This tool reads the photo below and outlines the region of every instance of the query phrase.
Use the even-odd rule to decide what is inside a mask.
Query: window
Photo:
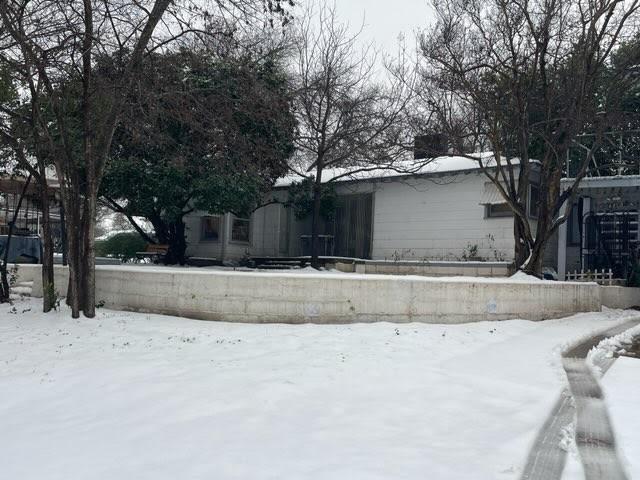
[[[486,217],[490,218],[507,217],[513,216],[513,212],[507,203],[499,203],[497,204],[490,204],[486,205]]]
[[[243,218],[235,218],[234,216],[232,224],[231,240],[237,242],[241,242],[248,243],[249,241],[250,220]]]
[[[201,218],[201,235],[200,239],[203,241],[218,241],[220,233],[220,226],[221,222],[219,216],[205,216]]]
[[[529,185],[529,203],[528,201],[529,216],[532,218],[537,218],[538,216],[539,202],[540,194],[539,190],[539,186],[535,185]]]

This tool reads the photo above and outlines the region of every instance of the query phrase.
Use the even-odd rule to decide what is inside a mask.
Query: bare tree
[[[21,209],[23,201],[28,191],[32,178],[30,174],[24,183],[19,196],[18,201],[12,214],[12,218],[9,222],[9,228],[6,241],[1,252],[2,256],[2,260],[0,264],[0,303],[6,303],[10,301],[10,290],[11,284],[8,273],[8,262],[12,237],[15,229],[15,225]]]
[[[299,174],[313,180],[312,234],[311,239],[312,266],[318,269],[318,237],[324,170],[330,168],[341,169],[328,180],[333,181],[369,170],[381,168],[408,168],[404,161],[409,134],[402,122],[405,109],[411,98],[410,72],[401,65],[397,68],[388,68],[386,77],[376,81],[376,56],[372,44],[360,45],[360,30],[351,34],[348,25],[337,22],[335,7],[325,3],[315,3],[299,21],[294,56],[293,83],[295,112],[300,130],[296,140],[297,150],[292,168]]]
[[[53,262],[53,243],[50,216],[50,203],[52,192],[48,185],[47,170],[52,164],[52,159],[47,157],[46,149],[43,149],[38,137],[33,135],[38,131],[33,128],[36,122],[35,113],[28,103],[21,102],[19,92],[21,85],[16,85],[7,65],[2,63],[0,67],[3,79],[3,92],[0,96],[0,138],[8,154],[7,162],[12,165],[12,171],[27,172],[29,179],[33,179],[39,193],[40,207],[41,211],[43,252],[42,259],[43,310],[48,313],[55,305],[55,296]],[[11,233],[7,241],[4,263],[1,274],[3,284],[8,285],[7,278],[6,257],[11,239]],[[14,229],[12,224],[10,232]]]
[[[254,0],[199,1],[177,0],[2,0],[0,4],[0,59],[19,78],[34,113],[36,121],[34,127],[54,162],[67,223],[69,262],[69,284],[67,301],[71,307],[73,317],[78,317],[81,310],[87,318],[95,316],[95,219],[98,193],[113,136],[123,106],[146,52],[162,49],[193,36],[209,36],[220,28],[226,33],[228,28],[227,18],[242,17],[245,23],[273,20],[271,14],[283,15],[282,1]],[[118,74],[105,82],[95,75],[97,57],[119,57]],[[78,109],[81,121],[76,122]]]
[[[602,135],[612,123],[618,109],[620,90],[628,79],[624,68],[609,69],[612,52],[637,32],[639,1],[537,0],[532,1],[490,0],[433,2],[438,21],[421,39],[421,50],[425,60],[421,98],[434,112],[432,128],[443,132],[450,137],[453,148],[459,154],[475,150],[492,150],[492,158],[477,157],[480,168],[500,193],[514,214],[515,266],[529,273],[540,276],[545,247],[555,231],[566,218],[565,205],[572,205],[580,181],[588,172]],[[591,131],[595,140],[583,148],[584,153],[573,175],[574,179],[566,189],[561,188],[568,153],[579,141],[579,134]]]

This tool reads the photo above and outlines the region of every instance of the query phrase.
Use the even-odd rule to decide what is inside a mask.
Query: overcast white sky
[[[426,27],[433,18],[429,0],[337,0],[336,2],[339,18],[349,23],[354,29],[359,27],[364,20],[365,28],[362,34],[363,40],[374,40],[378,48],[382,51],[393,54],[397,51],[398,36],[404,33],[408,46],[413,44],[414,31]]]

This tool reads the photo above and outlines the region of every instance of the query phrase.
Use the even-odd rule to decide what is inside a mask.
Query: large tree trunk
[[[68,256],[69,278],[67,293],[67,303],[71,308],[73,318],[79,318],[81,307],[80,297],[81,293],[80,286],[82,256],[81,249],[82,240],[81,215],[81,197],[74,193],[63,199],[66,216],[67,248]]]
[[[526,231],[521,218],[514,214],[514,263],[516,269],[520,269],[524,266],[528,259],[530,254],[529,242],[526,236]]]
[[[68,263],[68,254],[67,231],[67,227],[65,217],[65,210],[64,206],[61,201],[59,205],[60,213],[61,237],[62,259],[62,265],[67,267]]]
[[[316,177],[313,186],[313,199],[312,218],[311,241],[311,266],[316,269],[320,269],[319,254],[318,256],[319,243],[318,239],[319,233],[320,213],[321,207],[322,185],[321,177],[322,175],[322,163],[320,159],[317,164]]]
[[[187,247],[185,235],[185,225],[182,219],[181,220],[171,223],[168,227],[169,234],[167,238],[167,243],[169,247],[167,253],[164,258],[164,264],[169,265],[173,265],[177,264],[184,265],[186,262],[186,247]]]
[[[158,244],[168,245],[168,250],[163,260],[164,265],[173,265],[177,264],[184,265],[186,262],[186,250],[187,246],[185,234],[187,230],[182,216],[177,220],[172,222],[168,222],[157,213],[147,216],[153,227]]]
[[[537,224],[535,234],[535,241],[532,242],[530,256],[522,268],[524,272],[539,278],[543,278],[543,264],[545,251],[552,234],[557,226],[555,206],[560,195],[560,183],[562,174],[561,170],[556,168],[549,171],[543,169],[540,185],[540,199],[537,210]]]
[[[89,174],[87,178],[87,186],[84,194],[79,194],[76,190],[63,196],[63,206],[65,210],[66,229],[69,272],[69,278],[67,294],[67,303],[71,308],[73,318],[78,318],[81,311],[86,317],[91,318],[95,316],[95,216],[97,201],[97,187]]]
[[[97,199],[97,187],[94,179],[88,179],[89,183],[85,207],[83,214],[83,250],[84,262],[82,276],[82,282],[84,289],[83,302],[82,309],[85,316],[89,318],[95,318],[95,230]]]
[[[12,238],[16,223],[24,198],[26,194],[32,178],[31,173],[23,186],[19,199],[10,224],[2,260],[0,267],[0,303],[7,303],[10,299],[10,282],[8,276],[8,257]]]
[[[53,243],[50,219],[50,208],[48,190],[48,186],[43,176],[40,185],[40,190],[42,217],[42,236],[43,246],[42,269],[43,301],[43,312],[48,312],[55,306],[56,298],[54,278],[53,249]]]
[[[546,245],[546,242],[535,242],[531,252],[531,255],[527,262],[522,269],[524,273],[535,276],[539,278],[543,277],[542,271],[543,267],[544,254]]]

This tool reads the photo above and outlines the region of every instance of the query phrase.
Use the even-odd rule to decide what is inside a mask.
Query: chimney
[[[446,137],[444,134],[438,133],[433,133],[431,134],[417,135],[414,139],[414,159],[422,159],[436,157],[446,155],[448,151]]]

